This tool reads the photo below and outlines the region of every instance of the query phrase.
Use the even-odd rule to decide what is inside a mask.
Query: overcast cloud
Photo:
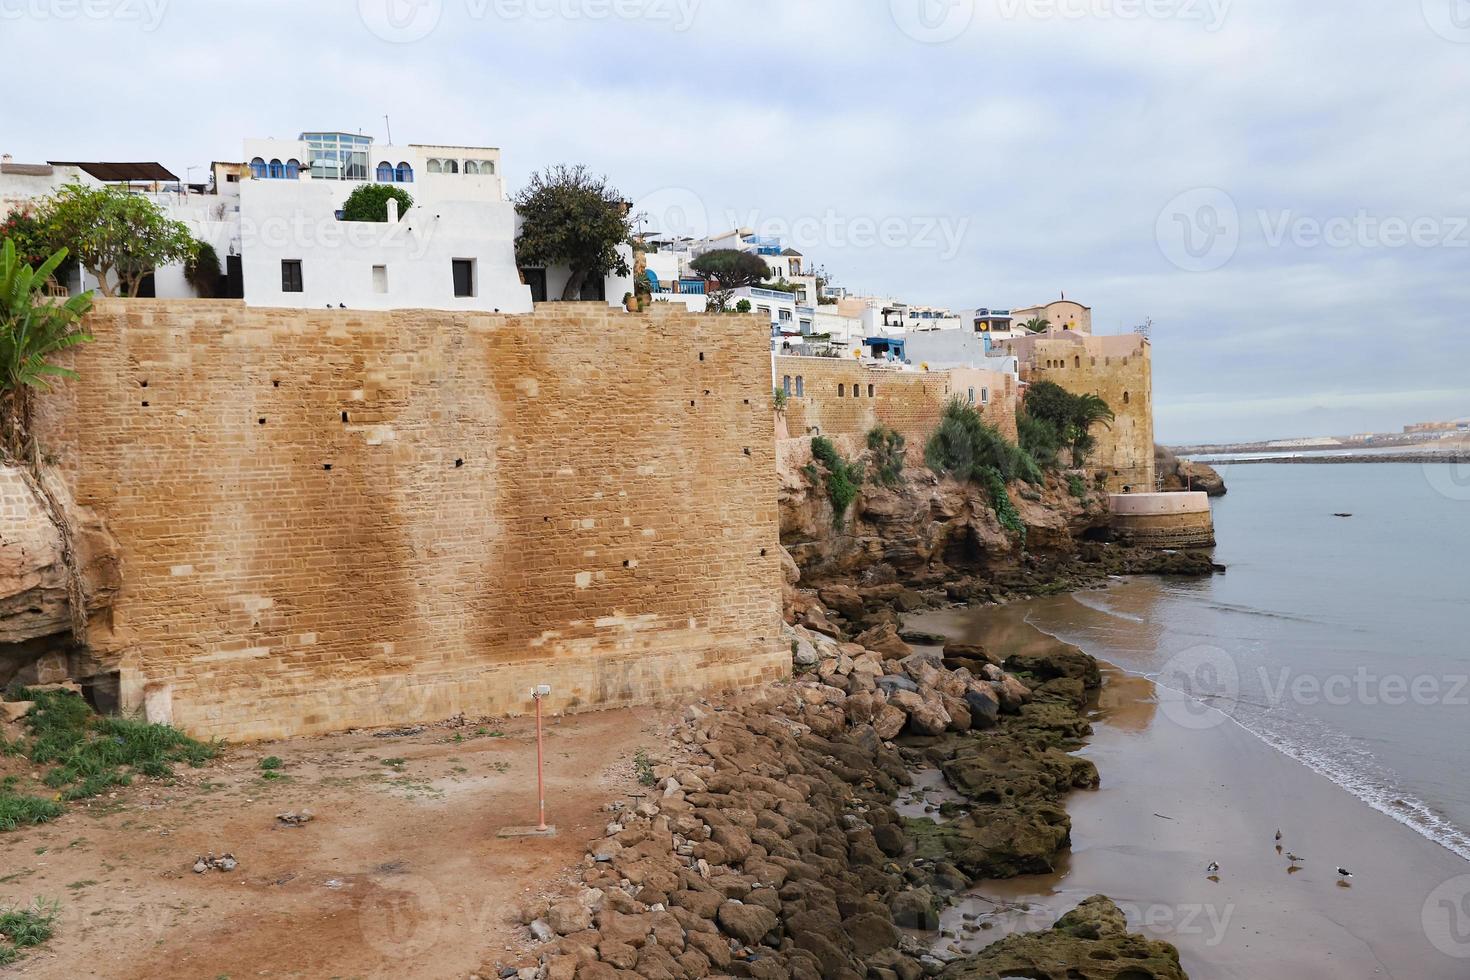
[[[358,130],[384,140],[387,114],[396,141],[500,146],[512,190],[536,167],[581,161],[606,174],[658,224],[718,230],[740,223],[788,236],[846,286],[936,305],[1015,307],[1066,295],[1093,305],[1097,332],[1120,332],[1152,317],[1158,437],[1175,442],[1397,429],[1405,423],[1470,415],[1470,347],[1461,313],[1470,306],[1470,134],[1463,101],[1470,81],[1470,3],[1458,0],[460,0],[0,0],[0,46],[10,79],[23,82],[0,119],[0,149],[17,159],[157,159],[182,175],[215,159],[237,159],[246,136],[292,136],[304,129]]]

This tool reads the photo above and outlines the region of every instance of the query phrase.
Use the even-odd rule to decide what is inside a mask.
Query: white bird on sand
[[[1352,873],[1346,869],[1342,867],[1337,867],[1337,873],[1344,878],[1349,878],[1353,877]]]
[[[1303,859],[1293,853],[1289,852],[1287,855],[1289,861],[1294,863],[1303,861]]]
[[[1211,862],[1207,868],[1207,872],[1211,874],[1219,872],[1221,866],[1216,862]]]

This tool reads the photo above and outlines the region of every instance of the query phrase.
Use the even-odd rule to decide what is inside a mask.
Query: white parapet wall
[[[1208,495],[1203,492],[1113,494],[1109,497],[1112,528],[1119,538],[1127,543],[1167,548],[1211,547],[1214,543],[1213,519]]]

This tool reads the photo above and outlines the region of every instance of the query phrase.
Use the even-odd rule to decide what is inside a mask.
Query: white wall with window
[[[335,216],[358,181],[310,179],[273,181],[268,179],[242,182],[240,212],[241,256],[245,303],[252,306],[273,307],[374,309],[423,308],[523,312],[531,310],[531,290],[519,280],[514,254],[515,212],[510,203],[457,192],[460,184],[427,180],[413,184],[414,205],[396,222],[347,222]]]

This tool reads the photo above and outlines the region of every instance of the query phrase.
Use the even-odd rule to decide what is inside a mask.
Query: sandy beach
[[[943,925],[976,949],[1014,929],[1042,928],[1090,894],[1106,893],[1124,908],[1132,928],[1175,944],[1194,980],[1244,980],[1393,977],[1402,980],[1465,980],[1470,974],[1470,863],[1370,807],[1330,781],[1274,749],[1231,720],[1145,679],[1109,668],[1090,743],[1081,753],[1098,765],[1102,789],[1071,796],[1073,855],[1055,875],[981,884],[968,902],[947,911]],[[1009,653],[1059,642],[1027,623],[1027,602],[1004,607],[944,610],[911,616],[909,626]],[[979,914],[990,928],[965,933],[965,917]],[[1219,862],[1218,882],[1206,873],[1210,862]],[[1338,877],[1339,864],[1354,872],[1350,881]]]

